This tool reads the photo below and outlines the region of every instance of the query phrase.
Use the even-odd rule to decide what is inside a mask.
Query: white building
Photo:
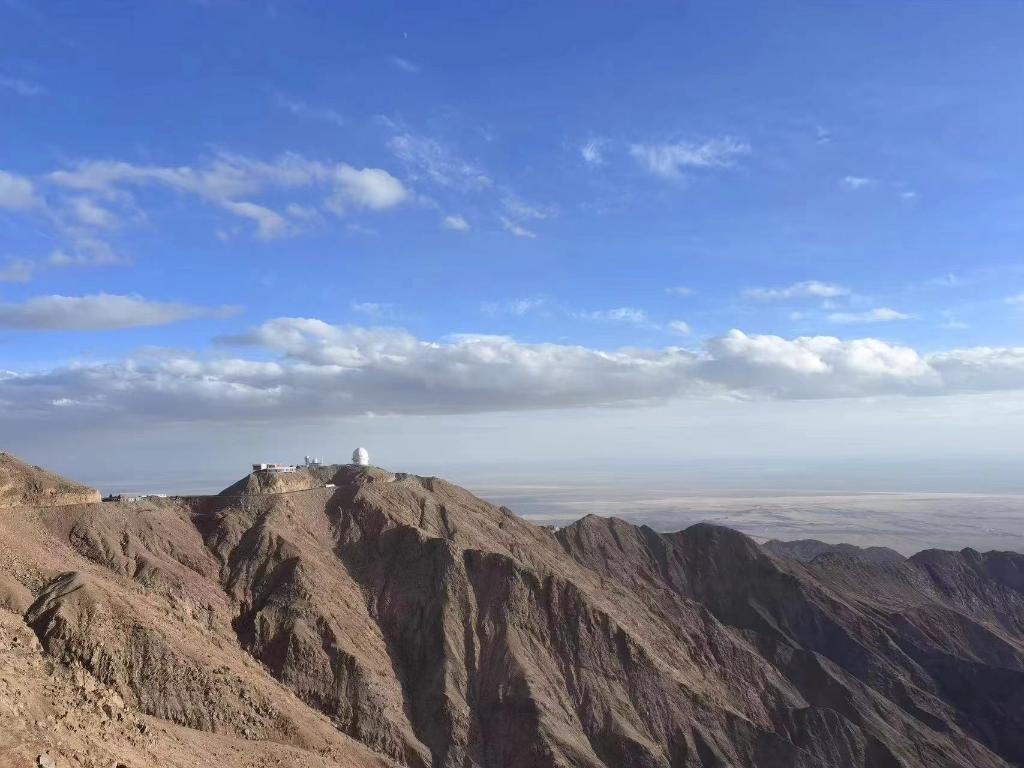
[[[353,451],[352,458],[352,464],[360,466],[369,466],[369,455],[367,450],[363,447],[359,447]]]
[[[272,463],[256,463],[252,464],[252,471],[265,471],[277,473],[288,473],[297,471],[297,467],[294,465],[288,465]]]

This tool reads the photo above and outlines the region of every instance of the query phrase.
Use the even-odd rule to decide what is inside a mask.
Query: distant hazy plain
[[[703,520],[733,527],[759,540],[813,538],[829,542],[887,546],[906,554],[929,548],[1024,551],[1024,493],[1017,465],[967,462],[936,467],[861,463],[829,468],[809,465],[770,469],[764,466],[688,466],[672,474],[651,467],[649,476],[627,471],[606,471],[585,480],[537,482],[517,478],[509,482],[480,480],[465,484],[481,496],[535,522],[565,525],[587,514],[618,517],[662,531],[676,531]]]
[[[768,492],[745,495],[714,495],[684,496],[643,489],[566,486],[544,486],[522,487],[475,488],[485,499],[507,506],[530,521],[563,526],[587,514],[618,517],[662,531],[677,531],[697,522],[707,521],[735,528],[760,540],[813,538],[832,543],[845,542],[862,546],[881,545],[908,554],[927,548],[958,549],[969,547],[983,551],[998,549],[1024,552],[1024,495],[998,495],[879,493],[840,495],[778,495]]]

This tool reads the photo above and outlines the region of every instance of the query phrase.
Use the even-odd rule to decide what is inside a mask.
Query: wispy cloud
[[[658,176],[671,179],[681,178],[684,170],[694,168],[703,169],[732,167],[738,158],[752,153],[750,143],[726,136],[698,144],[687,142],[648,144],[639,143],[631,145],[630,153],[645,169]]]
[[[339,215],[346,215],[353,210],[381,211],[399,205],[408,198],[409,192],[396,177],[381,168],[357,168],[347,164],[316,161],[294,154],[286,154],[269,161],[220,152],[211,160],[199,166],[172,166],[140,165],[116,161],[83,161],[69,168],[49,173],[49,181],[58,187],[83,192],[107,195],[110,199],[125,195],[125,190],[149,187],[162,187],[196,196],[233,214],[255,222],[257,236],[266,239],[302,231],[296,222],[286,222],[285,215],[252,198],[269,190],[325,189],[327,196],[321,203],[325,208]]]
[[[185,304],[151,301],[132,295],[97,294],[77,297],[58,295],[41,296],[18,303],[0,303],[0,328],[23,330],[71,330],[76,331],[120,329],[168,324],[197,317],[224,316],[237,313],[238,307],[202,307]]]
[[[42,95],[46,93],[47,89],[40,84],[19,78],[7,76],[0,76],[0,89],[11,91],[20,96],[29,97]]]
[[[630,307],[621,307],[605,310],[586,311],[574,313],[575,317],[587,320],[633,324],[647,324],[649,321],[648,315],[644,310]]]
[[[408,59],[398,56],[390,56],[387,60],[390,65],[399,70],[407,73],[414,74],[420,72],[420,66]]]
[[[462,232],[467,231],[471,228],[470,225],[465,218],[460,215],[447,215],[442,219],[441,224],[442,228],[449,230]]]
[[[104,229],[112,229],[117,227],[119,223],[118,217],[114,214],[88,197],[74,197],[69,200],[69,207],[72,214],[77,221],[86,226]]]
[[[500,220],[504,229],[510,233],[518,237],[531,239],[536,238],[536,233],[518,224],[506,217],[502,216]]]
[[[695,293],[694,289],[685,285],[668,286],[665,290],[667,294],[678,296],[689,296]]]
[[[257,238],[265,240],[274,239],[284,237],[292,232],[292,227],[285,217],[267,207],[247,201],[224,201],[222,204],[226,210],[238,216],[249,219],[255,222],[257,226]]]
[[[604,151],[607,141],[600,138],[590,138],[583,143],[579,148],[580,155],[582,159],[587,165],[596,167],[605,164]]]
[[[892,308],[882,307],[860,312],[839,312],[828,315],[828,320],[833,323],[842,324],[859,324],[901,321],[911,319],[912,315],[898,311]]]
[[[32,279],[36,265],[31,261],[27,259],[10,259],[0,265],[0,282],[26,283]]]
[[[668,330],[675,334],[685,336],[691,334],[691,327],[687,322],[680,320],[669,321],[667,325]]]
[[[91,237],[85,234],[79,233],[72,235],[67,248],[57,248],[52,251],[46,260],[47,265],[54,268],[111,266],[125,264],[129,261],[120,255],[104,240]]]
[[[479,165],[460,156],[452,149],[431,138],[415,135],[411,133],[402,133],[387,140],[387,147],[407,168],[414,181],[425,179],[440,186],[450,187],[464,191],[483,189],[492,186],[492,181]]]
[[[740,294],[746,298],[761,300],[784,300],[802,298],[834,298],[850,294],[850,290],[841,285],[813,280],[808,280],[795,283],[789,286],[781,288],[770,288],[758,287],[746,289]]]
[[[546,307],[546,300],[541,297],[529,297],[497,302],[485,302],[481,304],[481,310],[486,314],[492,316],[505,315],[522,316]]]
[[[840,180],[840,185],[845,188],[851,190],[859,190],[873,186],[877,184],[877,180],[867,177],[851,175],[847,175]]]
[[[274,96],[276,105],[282,109],[298,117],[326,122],[339,127],[346,125],[346,119],[342,114],[331,108],[313,106],[300,100],[289,97],[277,91]]]
[[[268,162],[222,152],[201,166],[153,166],[111,161],[83,161],[71,167],[50,173],[47,180],[55,186],[112,200],[134,200],[127,190],[145,187],[163,187],[194,196],[231,214],[254,222],[256,238],[267,240],[288,237],[303,230],[303,225],[316,218],[315,209],[292,202],[281,212],[253,199],[271,190],[318,189],[326,196],[317,202],[329,211],[343,217],[355,210],[382,211],[399,205],[409,197],[409,191],[399,180],[381,168],[355,168],[344,163],[326,163],[307,159],[297,155],[285,155]],[[114,222],[114,214],[84,197],[72,199],[72,210],[79,221],[94,226]],[[26,199],[24,187],[20,199]]]
[[[41,202],[36,195],[33,183],[28,179],[18,175],[0,170],[0,209],[5,209],[18,211],[28,210],[38,207]]]
[[[556,217],[559,213],[558,207],[554,205],[542,205],[530,203],[512,194],[506,194],[501,201],[509,215],[519,219],[545,220]]]

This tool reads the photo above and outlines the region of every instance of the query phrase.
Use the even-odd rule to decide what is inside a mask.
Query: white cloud
[[[751,391],[776,397],[789,398],[841,397],[893,393],[933,393],[941,387],[940,377],[914,349],[870,338],[845,341],[830,336],[802,337],[791,340],[769,335],[750,335],[735,330],[708,342],[707,376],[737,392]]]
[[[963,348],[925,356],[911,348],[870,338],[847,340],[826,336],[786,338],[733,331],[709,341],[696,353],[681,348],[600,350],[576,345],[522,343],[505,336],[462,334],[427,342],[401,330],[335,326],[316,319],[278,317],[222,343],[256,349],[258,359],[228,357],[205,360],[176,350],[108,363],[81,363],[44,372],[8,372],[0,376],[1,421],[49,412],[56,402],[87,405],[90,417],[141,420],[288,420],[303,416],[326,418],[366,413],[421,414],[492,412],[606,405],[650,404],[673,398],[722,395],[749,398],[808,399],[898,395],[935,395],[1024,389],[1024,348]],[[119,326],[146,316],[153,322],[169,322],[195,311],[142,304],[80,314],[62,321],[62,327]],[[35,320],[52,328],[55,314],[47,307]]]
[[[257,226],[257,237],[266,240],[283,237],[291,233],[292,228],[284,217],[269,208],[247,201],[224,201],[222,204],[225,209],[238,216],[249,219],[255,222]]]
[[[340,416],[371,412],[416,414],[477,412],[650,402],[689,395],[726,394],[782,398],[854,397],[885,394],[930,394],[1024,388],[1024,349],[966,349],[924,358],[911,349],[871,339],[843,341],[830,337],[806,337],[792,340],[734,332],[710,341],[701,354],[678,349],[604,351],[564,345],[522,344],[504,336],[457,335],[444,342],[423,342],[404,332],[346,328],[301,318],[281,318],[262,325],[232,342],[256,346],[281,356],[277,361],[253,361],[235,358],[206,361],[175,353],[155,359],[78,366],[37,374],[14,374],[0,382],[0,395],[20,406],[20,412],[47,410],[55,400],[87,404],[103,413],[160,419],[286,419],[301,415]]]
[[[883,307],[860,312],[839,312],[828,315],[828,320],[833,323],[842,324],[857,324],[899,321],[911,319],[912,315],[889,308]]]
[[[536,238],[536,234],[533,232],[517,224],[508,218],[503,216],[500,219],[505,230],[518,237],[527,238],[531,239]]]
[[[91,199],[86,197],[74,197],[69,202],[72,214],[79,223],[91,227],[106,229],[115,228],[119,223],[116,215],[99,205]]]
[[[840,183],[844,188],[852,190],[859,190],[868,187],[873,186],[877,183],[875,179],[859,176],[847,175],[840,180]]]
[[[175,303],[150,301],[137,296],[105,294],[97,294],[77,297],[57,295],[41,296],[18,303],[0,303],[0,328],[27,330],[88,330],[117,329],[168,324],[187,319],[205,316],[223,316],[238,311],[231,307],[201,307]]]
[[[529,203],[514,195],[508,194],[503,198],[502,203],[508,213],[515,218],[520,219],[546,220],[556,217],[559,211],[556,205],[540,205]]]
[[[1008,304],[1017,305],[1024,304],[1024,291],[1007,297],[1003,300]]]
[[[34,186],[30,180],[14,174],[0,170],[0,209],[17,210],[27,210],[37,207],[40,203],[35,193]]]
[[[12,91],[21,96],[30,97],[45,94],[47,90],[42,86],[36,83],[19,78],[6,76],[0,76],[0,88]]]
[[[450,187],[464,191],[483,189],[492,186],[492,181],[478,165],[458,156],[451,150],[435,140],[406,133],[388,139],[387,147],[407,168],[414,181],[425,179],[443,187]]]
[[[676,320],[668,323],[668,329],[673,333],[684,336],[689,335],[691,331],[689,324],[681,320]]]
[[[802,298],[833,298],[847,295],[851,292],[843,286],[832,283],[827,283],[815,280],[796,282],[788,287],[778,288],[764,288],[760,287],[747,289],[742,292],[743,297],[761,300],[784,300]]]
[[[195,196],[215,204],[236,215],[243,216],[257,222],[257,236],[268,238],[296,232],[298,228],[288,226],[284,218],[253,198],[269,190],[288,190],[317,187],[329,190],[324,205],[335,213],[344,214],[351,209],[383,210],[399,205],[407,199],[408,192],[399,180],[385,170],[377,168],[357,168],[344,163],[327,163],[308,159],[296,154],[285,154],[270,162],[227,153],[221,153],[202,166],[171,166],[139,165],[116,161],[82,161],[68,170],[58,170],[49,175],[50,181],[60,187],[116,197],[127,188],[159,186]]]
[[[604,149],[607,143],[604,139],[592,138],[584,142],[579,149],[581,157],[586,164],[595,167],[605,164]]]
[[[29,282],[32,278],[36,265],[32,261],[25,259],[11,259],[0,265],[0,282],[9,282],[22,283]]]
[[[723,168],[732,166],[739,157],[750,154],[751,148],[748,143],[727,136],[710,140],[700,144],[681,142],[670,144],[633,144],[630,148],[630,154],[647,170],[656,175],[666,178],[680,178],[684,170],[690,168]]]
[[[337,169],[336,174],[340,186],[334,199],[336,205],[338,201],[346,201],[357,207],[380,211],[399,205],[408,197],[408,193],[399,180],[385,170],[372,168],[356,169],[349,166],[342,166]]]
[[[633,324],[646,324],[649,320],[647,314],[644,310],[630,307],[620,307],[615,309],[581,312],[575,313],[575,316],[581,319],[603,321],[617,322]]]
[[[443,218],[441,222],[442,228],[454,231],[468,231],[470,226],[466,219],[460,215],[448,215]]]

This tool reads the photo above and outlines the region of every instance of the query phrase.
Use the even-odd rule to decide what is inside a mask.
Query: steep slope
[[[256,764],[270,756],[291,764],[516,767],[889,766],[1007,766],[1022,760],[1024,639],[1019,623],[1021,555],[952,553],[888,562],[825,550],[806,563],[775,559],[736,531],[704,525],[664,535],[612,519],[589,517],[559,531],[534,526],[442,480],[349,466],[327,466],[275,478],[256,472],[215,497],[14,509],[0,517],[0,541],[24,543],[0,552],[0,613],[39,640],[39,651],[66,677],[87,675],[104,700],[116,694],[135,723],[163,723],[167,741],[146,745],[153,762],[184,732],[195,733],[194,751],[165,764],[206,765],[201,755],[226,754],[223,764]],[[71,733],[46,743],[43,730],[18,725],[14,742],[0,740],[0,761],[51,745],[78,750]],[[93,706],[71,687],[48,693],[72,709]],[[129,731],[110,742],[133,764],[141,759]]]
[[[1019,732],[1021,706],[1014,687],[1024,666],[1024,644],[1020,635],[1008,635],[992,625],[989,611],[962,612],[963,605],[947,601],[916,572],[894,576],[901,566],[872,564],[860,558],[827,557],[818,572],[829,577],[816,580],[804,566],[773,559],[740,533],[702,524],[680,533],[663,535],[617,521],[590,517],[559,532],[567,550],[592,567],[633,581],[640,589],[669,590],[702,602],[726,625],[743,630],[766,659],[770,659],[810,702],[838,712],[853,722],[893,760],[914,766],[927,754],[926,765],[988,765],[1001,763],[985,746],[1014,763],[1024,758]],[[837,589],[851,584],[833,577],[839,560],[843,568],[878,574],[876,581],[898,586],[889,591],[901,595],[899,604],[877,600],[875,584],[856,592]],[[990,719],[984,721],[973,714],[976,698],[991,702]],[[963,677],[968,668],[982,671],[964,649],[982,662],[991,679]],[[999,676],[1008,682],[1003,687],[994,683]],[[957,682],[966,689],[959,692],[951,688]],[[936,624],[945,627],[945,633],[934,632]],[[818,571],[820,556],[810,566]]]
[[[8,453],[0,452],[0,508],[19,506],[59,506],[100,501],[100,493],[96,490],[70,481],[58,475],[25,463]]]

